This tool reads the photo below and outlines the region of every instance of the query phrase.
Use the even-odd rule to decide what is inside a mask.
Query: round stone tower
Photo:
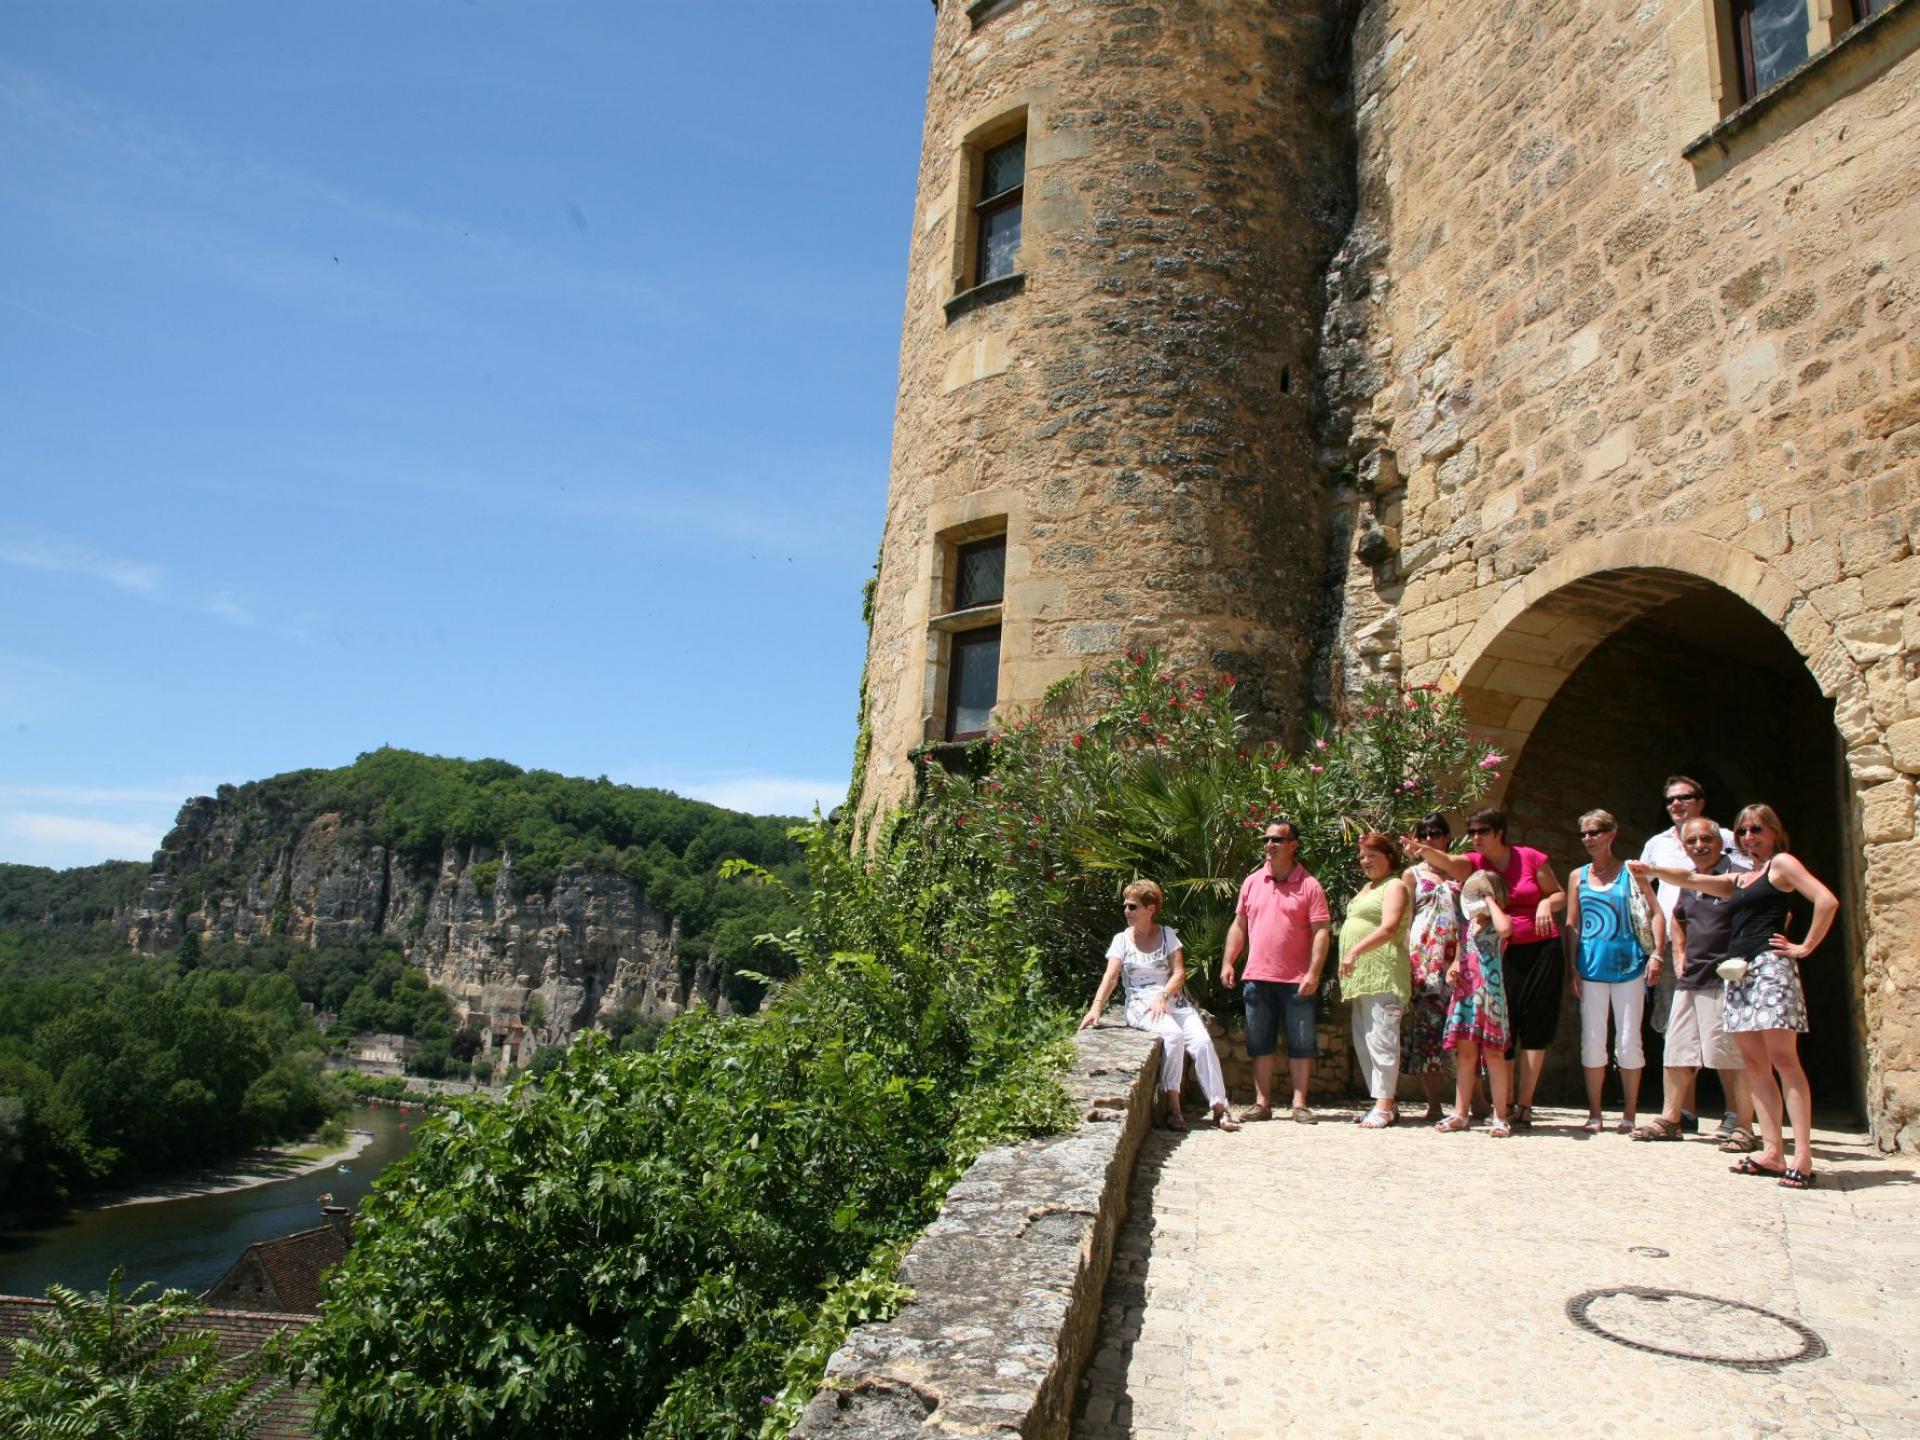
[[[1301,711],[1322,613],[1326,559],[1312,376],[1325,263],[1347,211],[1347,121],[1333,48],[1337,0],[938,0],[904,320],[887,522],[871,612],[862,811],[906,797],[916,748],[971,736],[1037,700],[1052,682],[1130,647],[1160,646],[1177,664],[1233,671],[1258,724],[1281,727]]]

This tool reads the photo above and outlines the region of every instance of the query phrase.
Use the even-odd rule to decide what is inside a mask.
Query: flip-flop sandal
[[[1745,1156],[1737,1163],[1729,1167],[1730,1174],[1765,1177],[1781,1181],[1787,1172],[1783,1169],[1777,1169],[1759,1164],[1749,1156]]]
[[[1791,1168],[1787,1168],[1780,1176],[1777,1183],[1783,1188],[1794,1190],[1806,1190],[1815,1187],[1817,1177],[1815,1173]]]

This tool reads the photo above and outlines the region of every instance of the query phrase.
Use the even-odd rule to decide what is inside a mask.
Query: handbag
[[[1650,909],[1644,896],[1643,887],[1629,878],[1628,886],[1629,916],[1634,938],[1643,955],[1651,957],[1655,954],[1654,931]]]

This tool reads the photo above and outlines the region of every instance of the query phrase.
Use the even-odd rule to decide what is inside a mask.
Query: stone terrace
[[[1234,1134],[1153,1132],[1142,1151],[1105,1299],[1102,1336],[1081,1389],[1076,1440],[1189,1436],[1257,1440],[1305,1426],[1318,1436],[1480,1435],[1778,1437],[1920,1435],[1920,1180],[1910,1161],[1880,1157],[1863,1135],[1821,1129],[1816,1140],[1820,1185],[1806,1194],[1727,1174],[1727,1161],[1708,1143],[1639,1145],[1617,1134],[1582,1137],[1577,1112],[1554,1111],[1532,1135],[1496,1144],[1481,1130],[1445,1137],[1420,1124],[1364,1133],[1335,1116],[1311,1130],[1280,1121]],[[1670,1357],[1612,1342],[1568,1317],[1576,1296],[1630,1286],[1727,1301],[1618,1295],[1596,1298],[1585,1313],[1593,1325],[1651,1346],[1721,1356],[1721,1363]],[[1767,1369],[1730,1366],[1796,1352],[1806,1342],[1790,1328],[1738,1306],[1755,1306],[1809,1327],[1827,1354]]]

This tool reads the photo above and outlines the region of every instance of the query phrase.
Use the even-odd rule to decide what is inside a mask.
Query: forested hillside
[[[45,1207],[90,1190],[220,1158],[253,1145],[306,1133],[339,1106],[322,1064],[352,1033],[393,1032],[416,1039],[418,1073],[465,1075],[478,1043],[456,1015],[508,1016],[551,1044],[596,1024],[630,1045],[649,1040],[660,1022],[697,997],[746,1011],[757,1006],[761,986],[741,971],[787,974],[784,952],[755,938],[790,929],[796,917],[777,887],[719,878],[720,863],[737,856],[797,881],[804,871],[783,820],[741,815],[670,794],[482,761],[466,762],[383,748],[342,769],[297,771],[189,802],[154,863],[122,862],[62,871],[0,865],[0,1212]]]

